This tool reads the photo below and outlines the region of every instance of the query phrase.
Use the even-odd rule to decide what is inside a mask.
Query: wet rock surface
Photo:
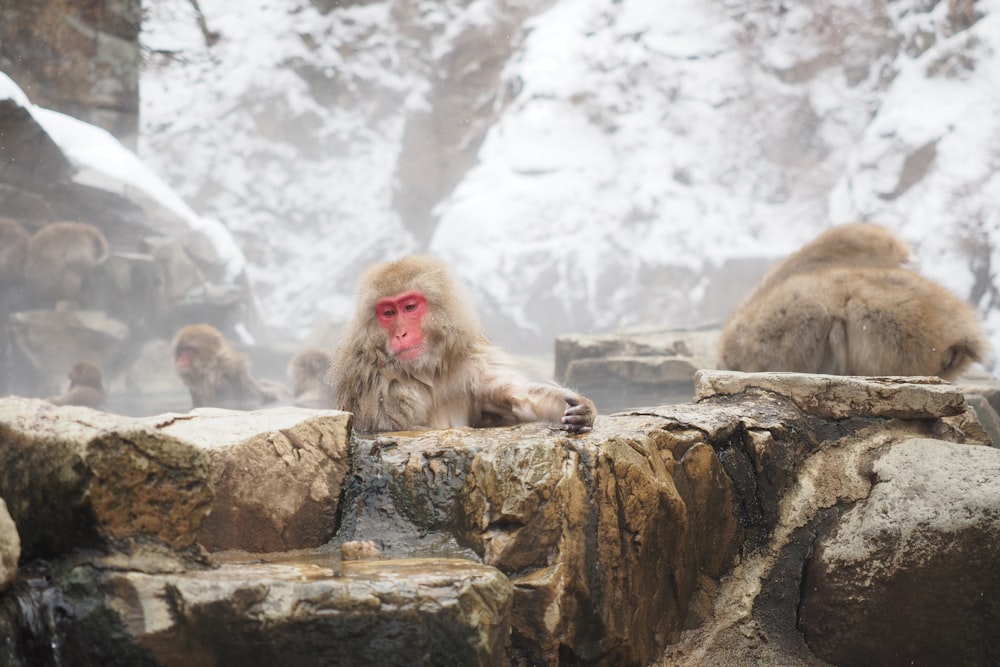
[[[119,663],[169,665],[201,661],[207,664],[567,664],[594,665],[899,664],[953,658],[966,665],[996,658],[986,627],[1000,619],[991,599],[997,580],[988,564],[1000,549],[993,477],[1000,458],[955,386],[916,378],[844,378],[700,371],[692,379],[698,402],[629,410],[599,418],[592,432],[574,437],[537,423],[504,428],[389,433],[349,440],[349,414],[284,408],[245,413],[212,410],[137,420],[19,399],[0,401],[1,455],[0,496],[28,499],[10,510],[26,545],[16,577],[0,598],[0,625],[11,639],[0,654],[2,665]],[[226,551],[205,551],[215,537],[191,524],[196,513],[161,515],[184,540],[143,533],[95,500],[115,496],[120,506],[143,506],[142,490],[128,483],[138,455],[111,435],[142,428],[199,462],[196,475],[181,467],[167,475],[177,498],[202,497],[206,508],[248,499],[246,515],[218,509]],[[299,517],[282,509],[293,498],[329,530],[264,554],[252,542]],[[74,532],[60,513],[73,516],[91,539],[45,542]],[[46,445],[28,453],[24,441],[30,431]],[[6,464],[24,458],[48,467],[22,465],[11,475]],[[36,490],[65,488],[55,503]],[[932,597],[947,587],[949,605],[934,605]],[[873,626],[895,641],[871,642]],[[906,613],[888,613],[888,603],[906,606]],[[935,629],[929,632],[927,610],[934,608]],[[54,518],[35,522],[34,510]]]
[[[834,664],[988,665],[1000,662],[1000,643],[992,629],[1000,614],[1000,577],[991,574],[1000,555],[1000,460],[992,448],[953,445],[934,440],[916,439],[903,442],[881,455],[871,468],[875,478],[871,492],[843,515],[837,524],[819,536],[816,552],[805,574],[800,624],[807,641],[816,653]]]

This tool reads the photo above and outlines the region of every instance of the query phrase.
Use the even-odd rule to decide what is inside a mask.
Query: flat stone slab
[[[342,562],[342,577],[318,560],[299,562],[245,564],[225,563],[218,569],[170,574],[108,573],[104,583],[120,593],[114,607],[134,641],[151,653],[158,665],[189,665],[194,655],[200,664],[256,666],[289,665],[504,665],[510,637],[509,615],[513,591],[510,581],[498,569],[463,559],[401,559]]]
[[[874,377],[842,376],[780,372],[750,373],[727,371],[699,370],[695,376],[695,401],[699,402],[718,397],[730,397],[742,394],[769,393],[786,398],[806,414],[828,418],[869,417],[911,419],[929,419],[962,415],[968,407],[961,389],[937,377]]]
[[[676,359],[685,359],[695,367],[714,367],[719,334],[717,330],[695,331],[657,330],[632,330],[619,333],[602,335],[568,334],[557,337],[555,344],[555,367],[554,376],[557,381],[565,381],[571,365],[592,359],[598,360],[610,357],[668,357]]]

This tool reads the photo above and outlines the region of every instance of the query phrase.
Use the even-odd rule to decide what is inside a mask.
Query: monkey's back
[[[960,374],[971,362],[986,359],[988,346],[974,309],[945,288],[915,272],[902,268],[832,268],[794,275],[751,299],[724,327],[720,343],[720,360],[722,367],[743,371],[786,371],[856,375],[939,375],[949,380]]]

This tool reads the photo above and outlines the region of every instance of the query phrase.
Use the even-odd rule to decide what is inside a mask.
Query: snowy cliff
[[[914,246],[921,271],[978,304],[995,348],[1000,344],[1000,301],[994,268],[1000,243],[1000,0],[803,3],[673,0],[387,0],[372,2],[200,0],[206,27],[220,37],[207,40],[188,0],[163,0],[148,7],[142,38],[148,58],[142,81],[140,152],[200,213],[224,221],[242,246],[264,318],[300,337],[322,320],[349,316],[354,278],[369,261],[426,249],[448,259],[471,290],[493,336],[504,343],[547,350],[558,332],[602,332],[632,325],[687,327],[721,322],[769,261],[792,251],[829,225],[865,218],[896,230]]]

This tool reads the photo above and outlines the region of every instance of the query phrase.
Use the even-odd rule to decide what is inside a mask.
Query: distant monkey
[[[207,324],[197,324],[184,327],[177,333],[173,345],[174,359],[177,372],[189,390],[194,408],[206,406],[245,409],[258,407],[262,404],[275,400],[275,396],[264,390],[250,375],[251,364],[248,357],[234,348],[217,328]]]
[[[328,383],[329,370],[332,363],[333,355],[326,350],[316,347],[308,347],[299,351],[292,359],[288,368],[288,374],[292,389],[295,404],[304,407],[329,408],[333,401],[332,389]]]
[[[51,306],[61,301],[73,301],[77,300],[96,266],[105,260],[109,251],[108,244],[102,232],[92,225],[72,222],[50,223],[35,233],[28,243],[24,271],[24,281],[30,304],[38,306]]]
[[[847,226],[828,232],[777,266],[725,324],[720,341],[720,366],[737,371],[790,371],[844,375],[936,375],[950,380],[959,376],[972,361],[984,361],[989,348],[974,309],[943,287],[909,269],[898,266],[899,252],[886,252],[884,247],[873,253],[871,245],[855,255],[824,249],[820,242],[859,227]],[[884,257],[886,266],[878,266],[878,256]]]
[[[103,375],[99,366],[89,361],[79,361],[73,365],[68,374],[70,382],[68,389],[61,395],[48,398],[48,401],[57,405],[71,405],[84,406],[97,409],[103,405],[106,399],[106,392],[103,386]]]
[[[369,268],[360,281],[356,315],[334,359],[329,383],[336,388],[335,408],[354,413],[357,431],[370,432],[469,426],[480,427],[542,420],[556,423],[572,434],[591,430],[596,414],[594,403],[573,391],[554,384],[530,382],[518,371],[510,358],[489,342],[479,323],[461,300],[442,262],[428,256],[411,256],[392,263],[381,263]]]
[[[30,238],[29,234],[15,220],[0,216],[0,290],[13,289],[22,283],[28,243]]]

